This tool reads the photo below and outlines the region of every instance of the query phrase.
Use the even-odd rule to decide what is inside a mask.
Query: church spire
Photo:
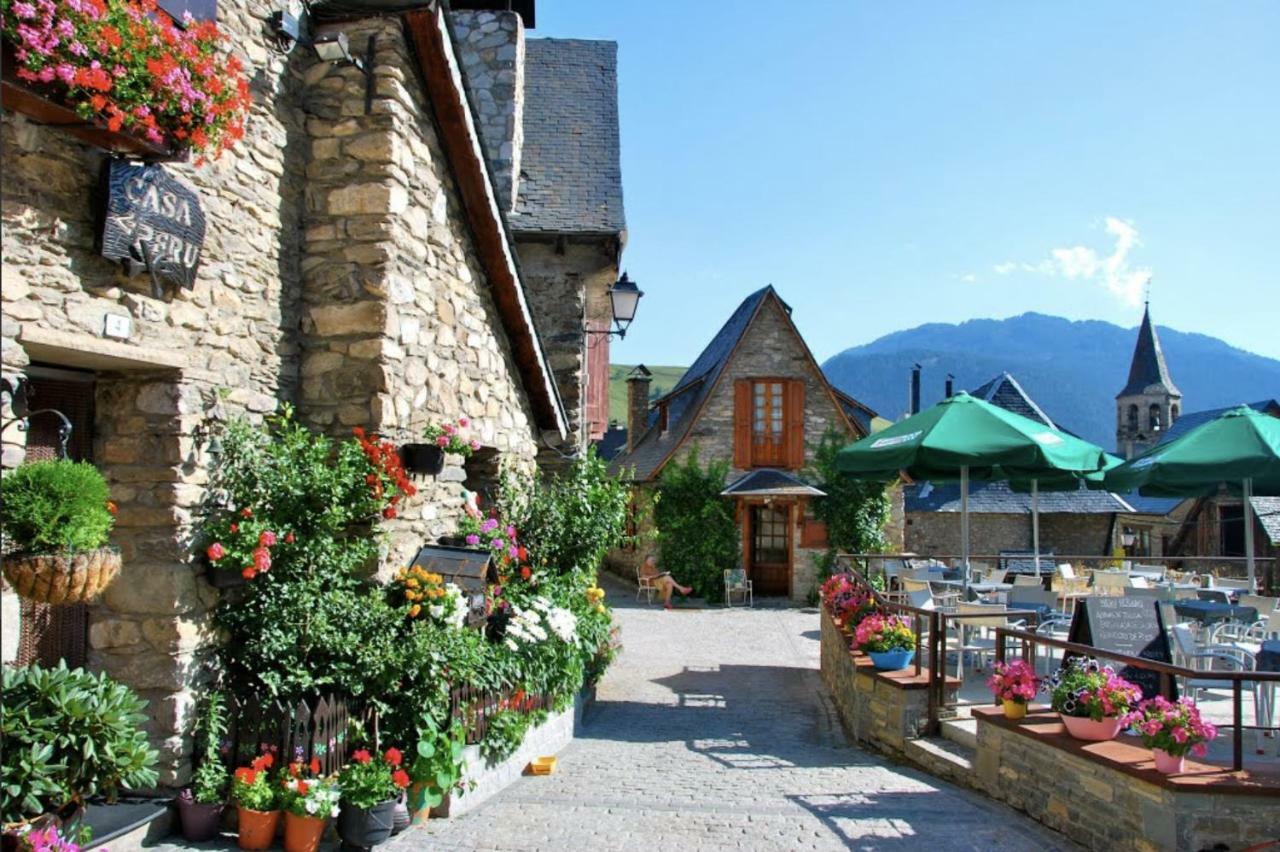
[[[1144,306],[1144,314],[1133,356],[1127,383],[1116,397],[1120,397],[1157,392],[1173,396],[1182,396],[1172,381],[1156,331],[1150,317],[1149,302]]]

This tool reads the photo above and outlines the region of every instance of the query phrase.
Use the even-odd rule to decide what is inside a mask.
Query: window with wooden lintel
[[[772,467],[798,469],[804,465],[804,384],[802,380],[782,378],[737,379],[735,386],[735,441],[734,464],[738,468]]]

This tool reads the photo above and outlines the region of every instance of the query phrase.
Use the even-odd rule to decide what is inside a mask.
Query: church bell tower
[[[1117,396],[1117,453],[1126,459],[1133,458],[1161,441],[1163,433],[1179,418],[1182,407],[1182,395],[1172,380],[1151,318],[1148,303],[1145,308],[1131,364],[1127,383]]]

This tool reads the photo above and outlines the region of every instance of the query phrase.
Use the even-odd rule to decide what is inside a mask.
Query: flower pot
[[[1026,703],[1013,700],[1006,699],[1002,701],[1002,706],[1005,718],[1012,720],[1020,720],[1026,717],[1028,707]]]
[[[187,840],[193,842],[201,842],[210,840],[218,836],[221,830],[223,811],[226,806],[222,803],[207,804],[195,802],[189,790],[186,790],[176,799],[183,836]]]
[[[252,850],[264,850],[270,847],[274,841],[281,815],[279,810],[263,812],[240,807],[238,811],[239,830],[238,837],[238,844],[241,849]]]
[[[877,670],[892,671],[905,669],[912,663],[915,653],[914,649],[880,652],[867,652]]]
[[[1114,739],[1121,730],[1121,721],[1119,717],[1105,717],[1101,720],[1095,721],[1088,717],[1077,717],[1060,714],[1064,725],[1071,736],[1076,739],[1084,741],[1104,741]]]
[[[1156,770],[1164,774],[1176,774],[1184,771],[1185,763],[1185,755],[1173,755],[1161,749],[1153,748],[1153,755]]]
[[[395,807],[393,813],[393,835],[398,834],[407,828],[411,825],[411,818],[409,812],[405,794],[403,791],[395,801]]]
[[[385,842],[391,837],[394,819],[395,799],[390,799],[371,808],[356,808],[346,803],[342,803],[337,823],[338,834],[346,844],[363,848],[369,848]]]
[[[20,596],[48,604],[66,604],[87,602],[96,597],[119,573],[121,562],[119,550],[113,547],[105,547],[68,554],[8,554],[3,557],[3,573]]]
[[[315,816],[301,816],[287,811],[284,815],[284,828],[283,845],[285,852],[316,852],[319,846],[327,825],[327,818]]]
[[[429,819],[430,807],[426,801],[426,797],[428,788],[425,782],[414,782],[408,790],[407,801],[407,806],[411,824],[416,825],[424,824]]]
[[[401,445],[400,450],[401,461],[404,467],[408,472],[430,475],[436,475],[443,471],[444,463],[444,452],[442,448],[434,444],[413,443]]]

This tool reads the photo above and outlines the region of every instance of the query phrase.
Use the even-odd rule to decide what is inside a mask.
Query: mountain
[[[1009,372],[1058,425],[1110,450],[1115,444],[1115,395],[1125,384],[1137,336],[1136,328],[1127,329],[1101,321],[1078,321],[1032,313],[1001,320],[981,319],[955,324],[928,324],[887,335],[870,343],[845,350],[822,364],[831,383],[890,418],[899,419],[907,409],[911,364],[922,365],[921,405],[927,407],[943,397],[946,373],[955,374],[955,390],[975,388],[1003,372]],[[1157,331],[1173,381],[1183,393],[1183,411],[1190,412],[1280,397],[1280,361],[1238,349],[1216,338],[1157,326]]]
[[[635,365],[626,365],[610,364],[609,419],[625,426],[627,421],[627,395],[626,378]],[[652,374],[650,389],[650,401],[669,392],[688,368],[675,366],[661,366],[649,367]]]

